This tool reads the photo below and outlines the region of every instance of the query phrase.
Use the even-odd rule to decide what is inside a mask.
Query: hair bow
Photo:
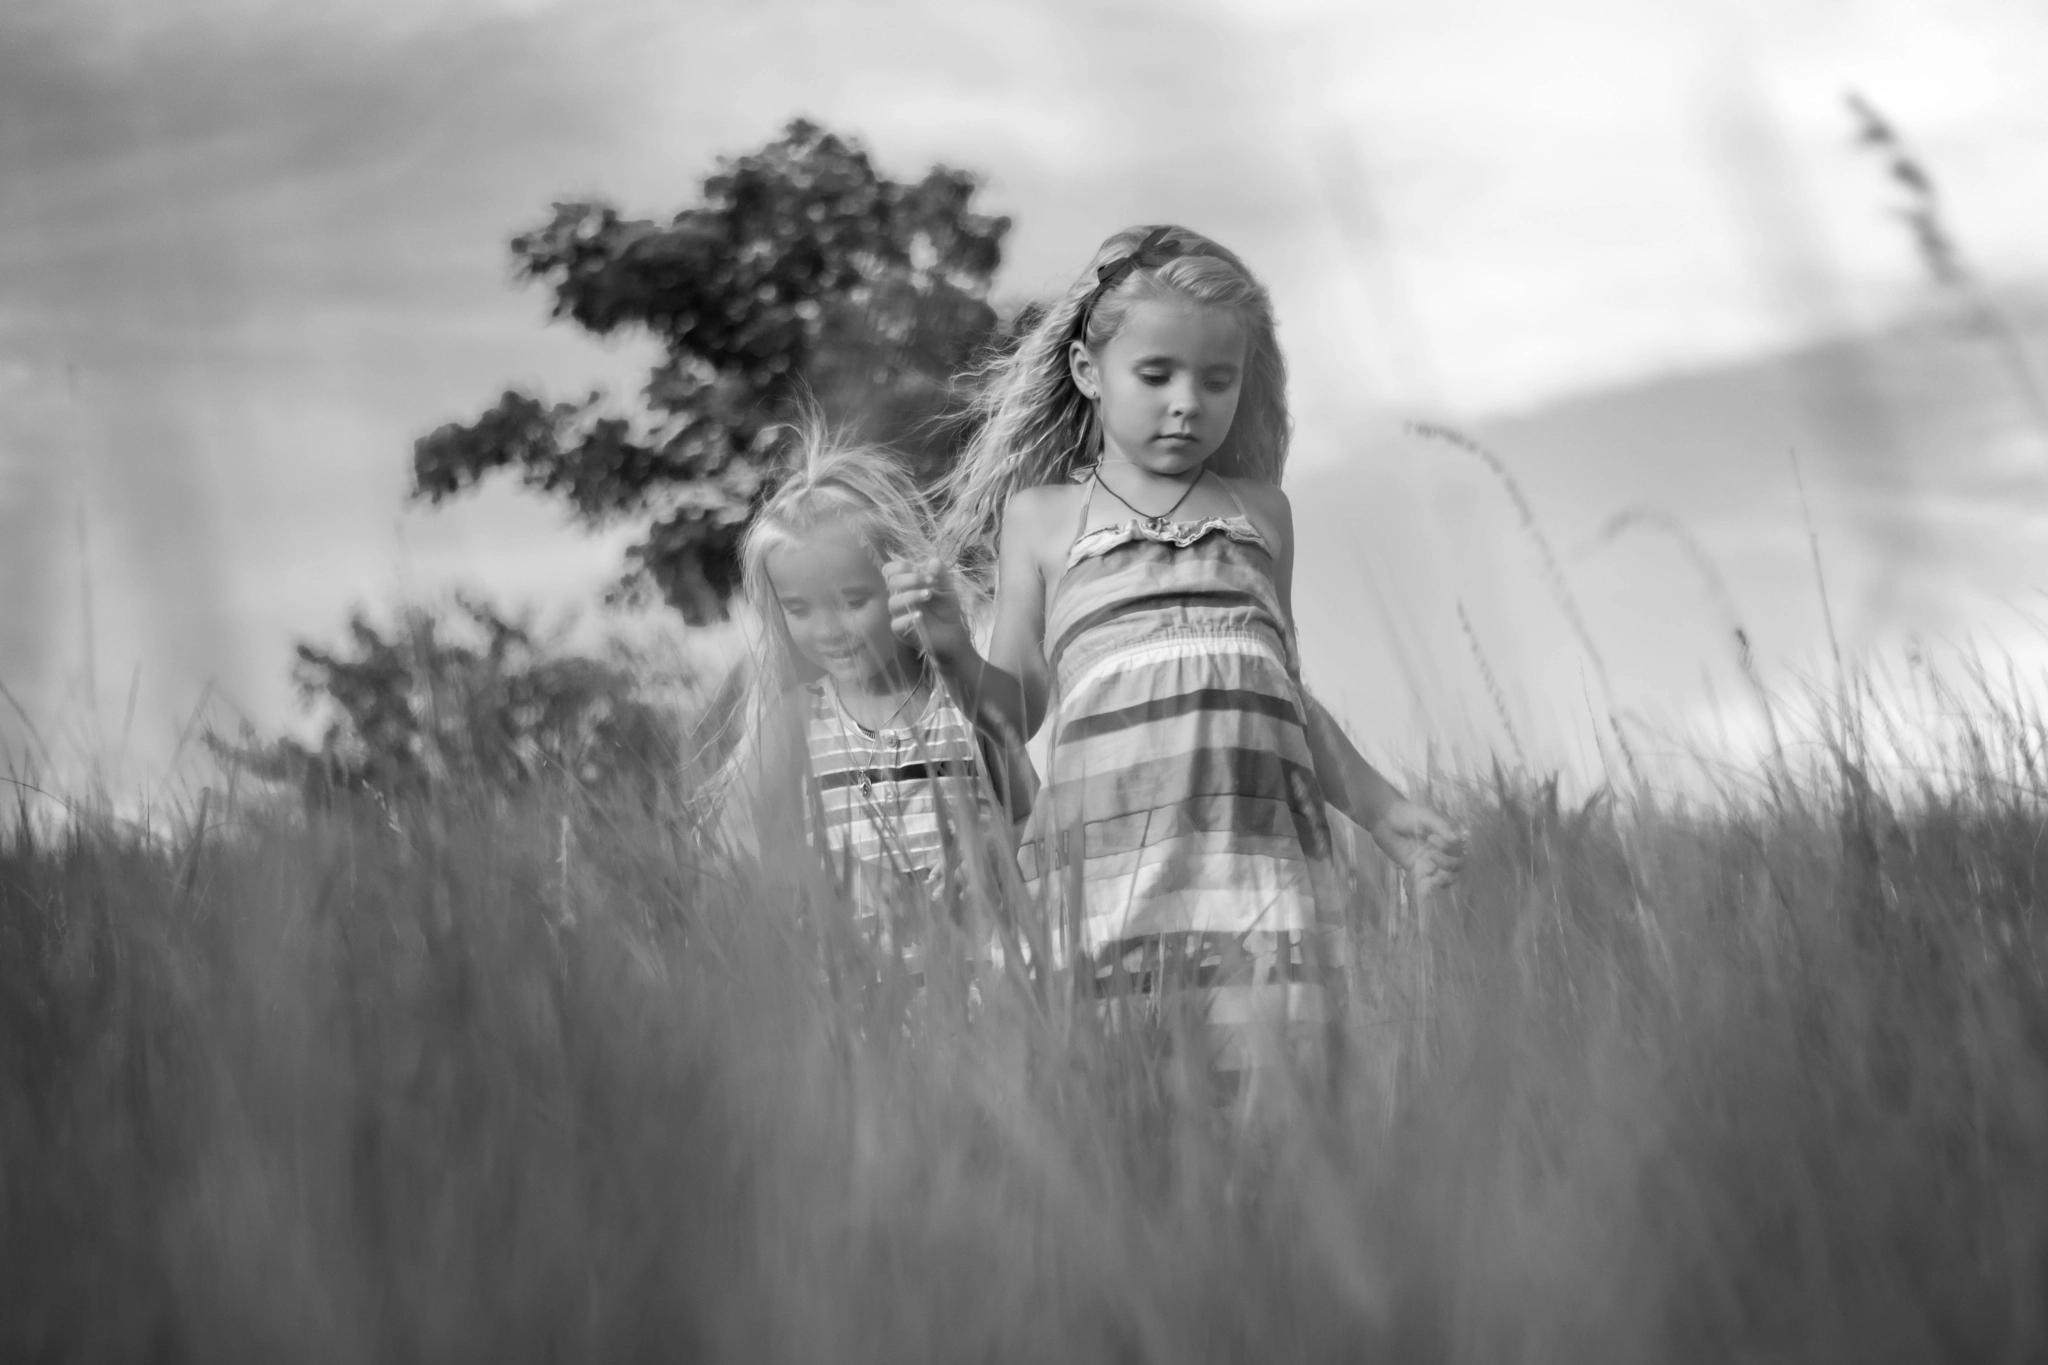
[[[1080,315],[1084,329],[1095,303],[1105,294],[1119,284],[1133,269],[1145,264],[1145,258],[1161,248],[1171,229],[1167,226],[1154,227],[1135,249],[1121,257],[1098,268],[1097,273],[1097,284],[1082,309]],[[1166,258],[1171,259],[1178,251],[1169,251]]]
[[[1142,263],[1142,258],[1153,252],[1162,245],[1170,230],[1166,225],[1154,228],[1132,252],[1099,268],[1097,272],[1098,282],[1097,293],[1105,292],[1116,285],[1134,268]]]

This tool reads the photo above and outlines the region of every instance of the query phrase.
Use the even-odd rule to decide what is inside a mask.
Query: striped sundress
[[[1238,503],[1237,516],[1178,522],[1143,518],[1082,532],[1072,544],[1048,609],[1045,634],[1053,687],[1047,773],[1019,852],[1026,889],[1050,908],[1063,959],[1078,964],[1102,997],[1196,990],[1224,1072],[1243,1070],[1264,1026],[1298,1036],[1322,1020],[1327,917],[1332,911],[1329,825],[1306,733],[1297,659],[1275,585],[1273,551]]]
[[[976,731],[942,688],[934,688],[920,714],[899,726],[877,730],[861,725],[847,711],[829,678],[808,685],[807,739],[817,802],[810,819],[822,819],[827,849],[848,890],[859,927],[879,946],[900,948],[915,957],[914,935],[907,941],[900,921],[906,912],[943,903],[948,891],[948,856],[985,855],[1002,846],[990,816],[993,808]]]

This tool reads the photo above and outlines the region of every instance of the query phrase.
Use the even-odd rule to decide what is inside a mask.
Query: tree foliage
[[[410,607],[391,630],[380,629],[359,612],[350,618],[345,644],[335,649],[300,641],[293,677],[302,702],[325,707],[330,717],[315,748],[288,739],[241,747],[215,742],[215,751],[257,777],[300,784],[311,805],[325,805],[348,793],[368,793],[387,801],[422,796],[440,783],[510,795],[545,778],[563,778],[592,791],[651,795],[678,764],[677,720],[645,696],[630,660],[581,656],[538,634],[530,621],[512,619],[480,601],[459,597],[452,612]]]
[[[737,541],[764,488],[775,427],[811,400],[835,426],[897,446],[929,476],[949,458],[955,377],[996,334],[997,318],[986,299],[1009,221],[975,212],[976,177],[940,166],[911,183],[878,174],[862,147],[800,119],[760,150],[719,162],[700,198],[664,223],[626,218],[603,201],[557,202],[550,221],[511,240],[518,276],[552,291],[553,313],[602,338],[640,328],[664,349],[631,413],[619,413],[600,393],[562,402],[510,390],[473,422],[445,425],[415,443],[415,496],[438,503],[500,470],[565,501],[587,522],[647,514],[653,521],[646,540],[632,550],[631,583],[654,586],[692,622],[716,618],[738,581]]]

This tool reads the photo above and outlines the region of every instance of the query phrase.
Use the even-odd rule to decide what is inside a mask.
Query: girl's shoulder
[[[1018,489],[1009,500],[1005,516],[1022,518],[1028,521],[1055,515],[1062,511],[1079,508],[1087,493],[1087,485],[1076,482],[1059,482],[1032,486]]]
[[[1004,532],[1006,541],[1021,538],[1032,543],[1054,540],[1064,541],[1071,538],[1087,491],[1084,485],[1069,483],[1041,485],[1020,489],[1010,497],[1004,511]]]
[[[1254,517],[1264,517],[1291,523],[1291,505],[1284,491],[1276,484],[1263,481],[1214,473],[1214,477],[1232,493]]]
[[[1272,483],[1218,474],[1218,478],[1243,509],[1251,522],[1269,541],[1269,546],[1283,561],[1291,559],[1294,531],[1291,504],[1280,486]]]

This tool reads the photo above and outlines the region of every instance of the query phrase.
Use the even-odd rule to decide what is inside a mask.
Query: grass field
[[[1111,1038],[1015,982],[991,982],[972,1021],[940,980],[921,1006],[886,968],[866,987],[857,948],[829,913],[807,916],[665,814],[600,808],[564,790],[511,803],[453,790],[418,808],[305,815],[247,799],[204,809],[163,840],[85,814],[57,832],[22,827],[0,852],[0,1356],[28,1361],[1243,1361],[2016,1361],[2048,1355],[2048,1029],[2042,792],[2023,781],[2041,734],[2017,726],[1940,781],[1873,789],[1843,760],[1756,799],[1566,804],[1531,779],[1439,784],[1434,796],[1469,824],[1473,858],[1457,891],[1420,906],[1394,896],[1376,853],[1354,858],[1355,974],[1332,1085],[1281,1097],[1261,1125],[1229,1124],[1174,1061],[1166,1034]]]

